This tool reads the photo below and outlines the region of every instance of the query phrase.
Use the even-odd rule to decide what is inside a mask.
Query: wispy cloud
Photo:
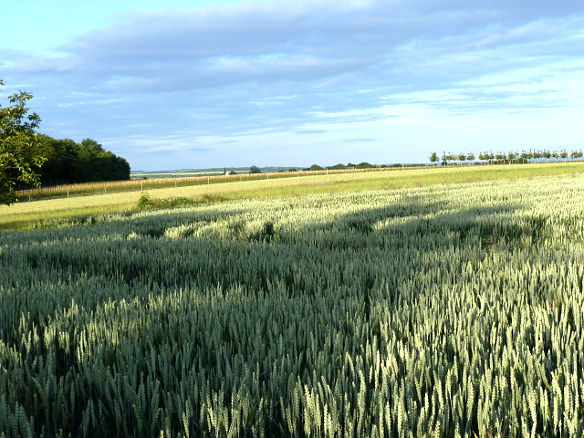
[[[209,160],[229,152],[238,161],[245,155],[229,144],[239,135],[263,144],[282,132],[287,138],[276,137],[282,153],[298,134],[305,139],[311,135],[320,148],[330,147],[320,141],[323,133],[345,132],[343,125],[375,123],[376,130],[384,131],[391,121],[426,121],[429,113],[434,117],[462,116],[573,107],[584,103],[584,90],[577,78],[584,66],[584,4],[580,1],[545,2],[540,0],[472,2],[458,0],[385,1],[249,2],[238,5],[197,9],[134,13],[120,16],[110,28],[89,33],[58,50],[58,56],[40,57],[0,50],[6,79],[33,84],[33,92],[42,96],[38,108],[54,135],[73,135],[85,129],[88,136],[109,138],[112,147],[133,152],[138,167],[146,167],[147,160],[140,161],[140,147],[151,152],[156,144],[179,153],[201,151],[191,139],[205,137],[208,145],[202,146]],[[350,131],[337,139],[349,143],[383,137]],[[152,140],[148,144],[130,139],[135,133]],[[72,121],[69,130],[63,128],[63,120]],[[184,132],[179,140],[168,134]],[[416,106],[418,112],[405,111]]]

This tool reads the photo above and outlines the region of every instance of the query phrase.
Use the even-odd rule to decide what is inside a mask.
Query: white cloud
[[[456,127],[452,120],[462,117],[478,132],[481,121],[510,130],[506,124],[493,118],[501,114],[532,114],[535,120],[543,112],[579,140],[579,130],[569,128],[558,115],[560,110],[584,104],[584,91],[579,78],[584,62],[584,4],[575,1],[549,2],[528,0],[471,2],[459,0],[382,1],[354,0],[339,3],[328,0],[290,2],[280,0],[269,2],[250,1],[239,5],[139,13],[121,17],[111,28],[90,33],[58,50],[59,56],[42,57],[6,52],[3,63],[7,82],[32,83],[48,133],[58,136],[72,136],[84,131],[86,136],[107,138],[113,149],[135,151],[136,166],[141,167],[140,151],[186,153],[193,149],[204,152],[211,165],[223,154],[238,157],[237,148],[247,151],[271,147],[263,156],[288,157],[286,146],[298,153],[297,143],[316,142],[306,153],[335,149],[333,143],[353,140],[400,137],[400,142],[411,146],[400,153],[406,158],[433,139],[420,133],[433,131],[435,139]],[[382,148],[382,140],[358,147],[361,152]],[[498,137],[486,127],[482,134],[494,142]],[[472,133],[460,126],[456,138]],[[547,138],[529,134],[524,138]]]

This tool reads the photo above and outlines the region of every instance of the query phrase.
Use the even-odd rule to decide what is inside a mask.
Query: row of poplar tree
[[[540,150],[529,150],[531,151],[513,152],[481,152],[476,155],[472,152],[468,153],[460,153],[456,154],[444,152],[440,157],[436,152],[432,152],[429,158],[430,162],[435,163],[441,162],[443,164],[447,164],[450,162],[473,162],[477,161],[492,163],[526,163],[530,160],[555,159],[560,159],[565,160],[570,159],[574,160],[582,158],[584,154],[581,150],[576,150],[569,152],[565,150],[558,151]]]

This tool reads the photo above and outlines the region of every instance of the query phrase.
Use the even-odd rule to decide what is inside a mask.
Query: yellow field
[[[276,179],[225,182],[218,184],[207,184],[172,188],[149,189],[148,193],[152,198],[197,197],[205,195],[219,195],[227,199],[237,199],[279,196],[296,196],[311,193],[336,193],[347,191],[390,189],[437,184],[459,183],[503,179],[513,179],[538,176],[569,174],[580,175],[584,173],[584,162],[574,162],[572,163],[549,163],[521,165],[478,166],[439,168],[423,168],[369,172],[341,173],[334,173]],[[23,228],[23,224],[49,218],[60,218],[78,215],[97,214],[132,210],[141,194],[138,190],[124,192],[17,203],[11,206],[0,206],[0,228],[5,229]]]

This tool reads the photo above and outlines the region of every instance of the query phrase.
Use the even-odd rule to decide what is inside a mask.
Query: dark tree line
[[[126,180],[130,179],[130,166],[126,160],[103,148],[101,144],[91,139],[86,139],[79,143],[69,139],[55,139],[45,135],[38,135],[40,154],[47,159],[38,172],[43,186],[74,183],[103,181]]]
[[[85,139],[80,144],[72,140],[60,140],[36,133],[41,120],[39,116],[28,109],[28,102],[33,96],[23,90],[8,96],[8,105],[0,105],[0,204],[12,204],[18,200],[15,190],[48,185],[101,181],[124,180],[130,179],[130,167],[126,160],[104,149],[102,145],[91,139]],[[0,79],[0,88],[5,84]]]

